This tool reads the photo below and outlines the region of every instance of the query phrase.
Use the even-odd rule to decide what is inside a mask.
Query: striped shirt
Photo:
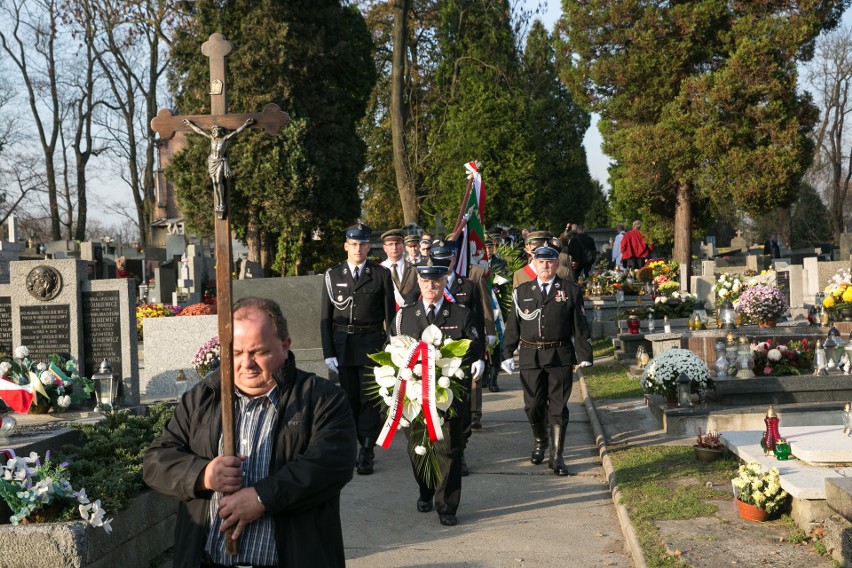
[[[277,386],[263,396],[249,397],[235,389],[236,396],[235,431],[238,435],[236,442],[238,455],[244,455],[248,458],[243,463],[243,487],[250,487],[262,479],[268,477],[272,450],[272,429],[276,421],[279,394]],[[273,518],[267,513],[245,527],[240,537],[238,555],[228,555],[225,550],[225,533],[220,531],[221,520],[218,514],[222,494],[217,492],[211,500],[208,510],[208,534],[204,550],[212,563],[227,565],[239,564],[260,565],[278,565],[278,557],[275,539],[275,528]],[[223,440],[220,434],[219,445],[219,455],[223,453]]]

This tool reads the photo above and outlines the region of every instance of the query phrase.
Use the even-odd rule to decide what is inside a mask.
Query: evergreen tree
[[[533,179],[534,162],[529,150],[524,120],[526,115],[508,1],[483,2],[476,0],[447,0],[441,6],[437,38],[442,58],[436,77],[436,103],[429,133],[431,176],[424,180],[424,195],[420,206],[429,215],[442,215],[448,227],[455,222],[466,184],[464,162],[478,160],[487,190],[486,223],[519,223],[532,217],[532,206],[528,197],[536,191]]]
[[[236,47],[228,58],[228,89],[229,111],[258,111],[268,102],[277,102],[291,117],[291,123],[275,138],[247,131],[233,147],[229,159],[236,181],[231,199],[232,227],[249,246],[249,259],[287,275],[325,267],[338,259],[342,228],[359,218],[358,176],[364,165],[364,144],[356,133],[356,123],[363,117],[376,72],[370,59],[371,39],[358,9],[344,5],[338,0],[263,0],[259,2],[200,0],[194,4],[192,25],[178,33],[174,44],[174,71],[171,84],[181,114],[209,112],[208,63],[198,50],[210,34],[220,30]],[[211,193],[205,167],[209,144],[190,135],[188,148],[176,158],[168,174],[175,184],[178,200],[191,229],[210,234],[212,223]],[[313,239],[316,230],[321,230],[321,239]]]
[[[674,257],[683,263],[689,260],[694,220],[699,227],[709,215],[734,203],[752,216],[792,202],[813,149],[806,136],[817,118],[808,96],[796,92],[796,62],[809,57],[814,39],[822,30],[835,26],[849,0],[768,0],[759,2],[718,0],[626,2],[591,0],[584,2],[566,2],[560,25],[565,79],[590,110],[600,112],[604,151],[618,162],[611,172],[612,193],[618,213],[642,217],[653,241],[674,241]]]
[[[592,221],[607,226],[606,199],[591,178],[582,141],[590,122],[590,115],[574,103],[570,93],[558,77],[555,61],[555,52],[549,35],[543,24],[536,20],[531,27],[522,59],[522,68],[526,106],[526,127],[529,151],[535,158],[535,167],[532,173],[535,190],[528,200],[527,221],[538,227],[555,229],[564,226],[567,221],[581,223],[591,226]],[[594,202],[598,209],[594,221],[588,216]]]

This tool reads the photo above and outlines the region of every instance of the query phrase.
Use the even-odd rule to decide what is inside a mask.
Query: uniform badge
[[[346,275],[348,274],[348,268],[344,268],[343,270],[343,274]]]
[[[419,317],[420,315],[421,317],[422,312],[418,309],[415,313],[415,315]]]
[[[449,315],[448,309],[447,311],[446,309],[442,311],[442,315],[445,317],[448,317]]]
[[[370,267],[365,267],[364,272],[367,274],[371,274],[371,270]]]
[[[343,297],[342,295],[338,295],[337,297],[337,301],[339,302],[343,301]]]

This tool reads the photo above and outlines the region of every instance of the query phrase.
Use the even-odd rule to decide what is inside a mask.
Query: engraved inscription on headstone
[[[29,348],[30,354],[30,360],[46,362],[49,355],[55,353],[67,358],[71,356],[70,317],[70,307],[66,304],[26,306],[20,306],[20,328],[21,344]]]
[[[11,297],[0,297],[0,354],[4,354],[9,357],[13,355],[12,322],[12,316]]]
[[[119,291],[99,291],[95,292],[82,292],[83,331],[84,351],[84,369],[87,377],[96,372],[102,359],[108,359],[116,376],[123,377],[122,362],[121,326],[120,315],[121,306]]]
[[[783,293],[789,305],[790,301],[790,274],[788,270],[783,270],[776,273],[777,282],[777,286]]]

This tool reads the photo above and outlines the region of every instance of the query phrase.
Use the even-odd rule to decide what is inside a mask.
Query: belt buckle
[[[356,327],[356,326],[349,324],[351,325],[347,325],[347,333],[351,333],[349,334],[356,333],[355,329]]]
[[[544,342],[537,342],[536,345],[537,350],[545,349],[546,347]]]

